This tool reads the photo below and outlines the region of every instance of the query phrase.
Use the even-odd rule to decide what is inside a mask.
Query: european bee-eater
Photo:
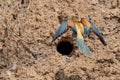
[[[90,32],[91,29],[99,38],[101,42],[105,45],[107,45],[103,37],[102,36],[102,35],[99,31],[95,26],[95,25],[92,21],[88,19],[82,18],[80,22],[70,19],[66,18],[65,17],[62,21],[62,22],[56,31],[55,36],[54,34],[52,42],[56,40],[61,34],[65,32],[69,29],[71,29],[73,32],[74,37],[75,35],[76,40],[76,44],[78,48],[80,51],[81,52],[86,55],[90,55],[91,53],[91,52],[87,46],[86,45],[84,41],[84,36],[87,36]]]

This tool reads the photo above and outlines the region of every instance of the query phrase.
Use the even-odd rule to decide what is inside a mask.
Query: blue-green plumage
[[[84,31],[83,35],[85,36],[89,35],[90,31],[90,28],[89,28],[84,25]]]
[[[53,37],[52,42],[56,40],[60,35],[66,31],[67,31],[68,27],[67,28],[68,22],[67,24],[68,18],[64,18],[58,29],[56,31],[55,35]]]
[[[77,43],[78,48],[83,54],[87,56],[91,55],[91,52],[86,45],[84,41],[84,39],[81,39],[77,38],[76,41],[76,45]]]
[[[72,27],[70,26],[69,28],[73,31],[72,36],[72,37],[76,37],[77,33],[77,31],[75,27],[76,26]]]

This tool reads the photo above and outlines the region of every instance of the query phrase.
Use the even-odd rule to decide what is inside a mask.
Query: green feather
[[[80,39],[78,38],[76,39],[76,43],[78,47],[78,48],[80,51],[81,52],[87,56],[92,54],[91,53],[91,52],[86,45],[84,41],[84,39]]]

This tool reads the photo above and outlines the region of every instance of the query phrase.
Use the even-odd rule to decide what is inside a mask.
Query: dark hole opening
[[[65,55],[69,55],[73,50],[73,45],[68,41],[60,41],[57,46],[57,50],[60,54]]]

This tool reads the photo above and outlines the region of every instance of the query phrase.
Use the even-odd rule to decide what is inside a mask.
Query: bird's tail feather
[[[78,47],[78,48],[81,52],[87,56],[91,55],[91,52],[86,45],[83,39],[81,39],[77,38],[76,43]]]

